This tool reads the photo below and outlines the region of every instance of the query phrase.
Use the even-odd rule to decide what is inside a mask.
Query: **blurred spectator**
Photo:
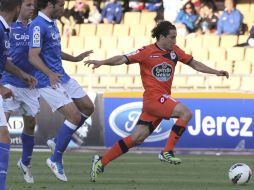
[[[145,5],[145,10],[150,11],[155,11],[159,10],[162,6],[162,0],[146,0]]]
[[[93,2],[93,4],[89,13],[89,16],[87,20],[86,19],[86,23],[90,23],[97,24],[101,22],[101,15],[99,11],[98,3],[97,2]]]
[[[75,7],[72,7],[69,11],[69,19],[73,19],[76,24],[80,24],[84,23],[84,20],[88,18],[90,9],[88,3],[87,5],[85,0],[76,0],[76,2],[74,6]]]
[[[156,12],[156,15],[154,19],[156,23],[157,23],[164,20],[164,11],[163,2],[162,5]]]
[[[65,30],[64,32],[66,36],[75,35],[76,35],[75,26],[77,24],[81,24],[86,22],[84,21],[88,18],[90,9],[88,4],[86,4],[85,0],[76,0],[75,3],[75,5],[69,10],[65,10],[64,14],[60,19],[61,22],[64,26]]]
[[[191,1],[193,3],[196,10],[199,15],[199,12],[202,5],[206,4],[210,4],[212,6],[213,10],[217,10],[217,7],[214,1],[215,0],[188,0]]]
[[[235,47],[254,47],[254,27],[253,25],[250,31],[250,34],[246,42],[244,43],[235,45]]]
[[[144,10],[145,5],[144,0],[129,0],[129,8],[130,10],[128,11],[132,11],[137,12],[135,11],[140,11]]]
[[[235,7],[235,4],[233,0],[225,0],[224,4],[225,8],[225,9],[220,17],[218,21],[217,28],[217,34],[221,35],[222,34],[231,34],[235,35],[239,33],[241,28],[242,24],[243,17],[239,10],[238,11]]]
[[[211,6],[214,11],[217,11],[217,6],[214,0],[201,0],[201,5],[208,4]],[[216,2],[218,2],[217,0]]]
[[[216,31],[216,29],[218,18],[214,11],[212,4],[208,3],[207,4],[203,4],[201,7],[198,21],[197,22],[197,32],[200,33],[204,34],[205,33],[212,33]]]
[[[190,0],[190,2],[192,2],[197,13],[198,15],[199,13],[199,11],[201,7],[201,1],[199,0]]]
[[[170,21],[170,22],[174,23],[178,14],[180,10],[183,6],[184,5],[182,0],[163,0],[164,14],[164,20]]]
[[[178,34],[181,35],[185,35],[189,33],[195,32],[196,27],[196,24],[195,24],[198,18],[198,16],[195,9],[194,5],[192,2],[188,1],[188,2],[184,4],[183,9],[178,13],[175,23],[176,21],[176,26]]]
[[[110,0],[110,1],[102,10],[102,14],[101,12],[103,23],[115,23],[119,24],[121,21],[123,13],[122,6],[117,0]]]

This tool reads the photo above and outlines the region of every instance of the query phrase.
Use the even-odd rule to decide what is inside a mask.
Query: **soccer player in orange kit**
[[[116,56],[108,59],[99,61],[95,60],[89,60],[85,62],[85,65],[93,65],[93,68],[97,68],[103,65],[107,65],[114,66],[124,64],[139,63],[142,81],[145,91],[143,95],[143,105],[142,112],[132,134],[118,141],[101,157],[97,155],[94,156],[91,174],[91,180],[95,181],[98,175],[103,172],[105,166],[110,162],[126,152],[131,148],[140,144],[152,133],[163,119],[176,118],[177,119],[170,133],[163,151],[159,155],[159,160],[175,164],[180,164],[182,160],[174,156],[173,150],[175,145],[185,130],[185,128],[192,117],[192,112],[185,105],[171,97],[171,88],[176,64],[179,61],[187,65],[200,72],[229,77],[229,75],[227,71],[213,69],[194,59],[191,55],[187,54],[176,45],[176,35],[177,37],[176,27],[168,21],[162,21],[155,26],[152,31],[152,37],[156,39],[156,43],[148,45],[129,54]]]

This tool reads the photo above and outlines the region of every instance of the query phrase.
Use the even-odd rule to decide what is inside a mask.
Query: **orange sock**
[[[185,128],[187,124],[187,122],[181,119],[178,119],[172,128],[170,133],[163,151],[166,152],[172,151],[173,150],[175,145],[178,141],[180,137],[183,133],[185,130]]]
[[[125,138],[120,140],[117,142],[106,152],[102,158],[101,163],[102,161],[103,166],[105,166],[111,161],[115,159],[125,153],[128,152],[129,148],[131,148],[135,146],[135,144],[132,139],[131,136],[129,136]]]

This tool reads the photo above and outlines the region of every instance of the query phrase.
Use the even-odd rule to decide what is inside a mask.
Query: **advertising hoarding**
[[[187,129],[176,147],[181,148],[227,148],[232,149],[242,145],[244,148],[253,149],[254,147],[253,135],[254,103],[254,95],[249,94],[219,93],[180,93],[173,96],[191,109],[193,113],[193,117],[189,123]],[[142,106],[142,93],[135,93],[127,94],[121,93],[109,93],[104,95],[104,102],[105,146],[111,146],[118,140],[129,135],[134,128],[140,114]],[[151,135],[141,146],[146,147],[163,147],[175,120],[172,119],[168,120],[163,120],[156,130]]]

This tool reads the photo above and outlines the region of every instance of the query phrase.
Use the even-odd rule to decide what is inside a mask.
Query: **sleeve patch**
[[[40,38],[41,36],[40,31],[40,27],[39,26],[35,26],[33,29],[33,37],[32,35],[33,39],[33,47],[40,47]]]

